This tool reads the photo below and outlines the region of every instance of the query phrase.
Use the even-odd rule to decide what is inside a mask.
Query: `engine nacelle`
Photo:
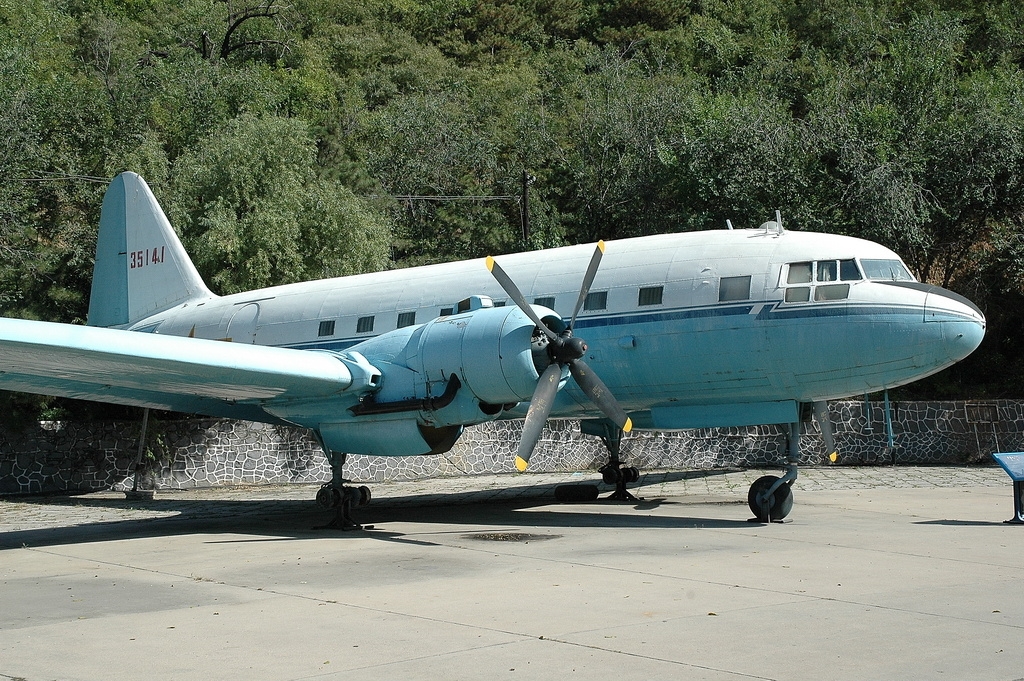
[[[418,340],[417,355],[408,365],[423,375],[428,385],[445,384],[453,374],[457,375],[465,388],[481,402],[487,404],[502,404],[530,400],[539,377],[533,354],[534,323],[516,306],[497,308],[484,308],[471,312],[440,318],[425,324]],[[543,314],[554,315],[550,310],[539,311]]]
[[[398,329],[359,344],[344,354],[366,362],[381,373],[379,388],[348,409],[347,418],[321,419],[319,431],[325,445],[333,450],[376,455],[412,455],[444,452],[452,447],[465,426],[496,419],[503,409],[532,397],[541,371],[547,366],[546,337],[536,332],[535,324],[517,306],[485,307],[433,320],[425,324]],[[535,307],[535,311],[551,328],[560,329],[564,323],[551,309]]]
[[[396,330],[360,344],[352,349],[364,355],[383,375],[380,389],[363,400],[352,412],[358,416],[419,412],[419,422],[433,426],[479,423],[498,416],[502,406],[529,400],[548,361],[544,349],[547,339],[537,333],[534,323],[517,307],[487,307],[439,318],[419,326]],[[555,329],[563,323],[557,314],[546,308],[536,308],[537,314]]]

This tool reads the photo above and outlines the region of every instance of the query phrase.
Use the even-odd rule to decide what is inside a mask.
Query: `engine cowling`
[[[336,451],[387,456],[416,455],[448,451],[461,434],[462,427],[498,418],[504,408],[531,399],[540,375],[550,362],[546,348],[548,339],[536,330],[535,323],[517,307],[484,307],[392,331],[354,346],[340,356],[343,361],[354,362],[381,376],[359,402],[341,412],[327,412],[321,403],[297,403],[287,410],[279,409],[277,414],[294,422],[314,424],[326,448]],[[537,307],[538,316],[551,328],[560,329],[564,324],[553,310]]]
[[[457,375],[465,388],[481,402],[487,404],[501,404],[529,400],[535,388],[539,375],[534,358],[535,324],[516,307],[482,308],[472,312],[436,319],[425,325],[419,339],[416,368],[425,378],[428,385],[447,382],[452,374]],[[549,316],[556,316],[549,310],[544,310]]]
[[[358,416],[418,412],[420,423],[436,426],[479,423],[496,417],[503,406],[531,399],[540,374],[549,362],[545,350],[547,339],[537,332],[534,322],[516,307],[484,308],[439,318],[419,326],[396,330],[360,344],[352,349],[364,355],[383,375],[380,389],[366,397],[351,411]],[[551,309],[536,308],[545,323],[557,328],[563,323]]]

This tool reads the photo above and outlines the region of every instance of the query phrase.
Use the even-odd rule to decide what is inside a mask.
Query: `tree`
[[[339,183],[317,177],[315,143],[302,121],[274,116],[241,115],[218,130],[203,143],[175,160],[172,171],[169,216],[182,234],[204,278],[222,294],[292,282],[380,269],[386,266],[389,231],[384,220]]]

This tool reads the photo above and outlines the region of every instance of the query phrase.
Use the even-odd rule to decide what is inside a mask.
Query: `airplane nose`
[[[950,291],[937,287],[929,287],[925,302],[925,323],[941,323],[943,340],[946,351],[952,361],[958,361],[968,356],[982,343],[986,328],[986,320],[981,310],[968,299]]]

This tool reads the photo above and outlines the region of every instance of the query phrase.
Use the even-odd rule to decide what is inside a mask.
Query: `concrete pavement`
[[[328,518],[312,504],[315,486],[284,486],[160,492],[152,503],[128,503],[118,494],[0,500],[0,679],[335,679],[365,678],[418,679],[933,679],[1024,680],[1024,528],[1001,523],[1012,514],[1011,482],[999,468],[802,468],[788,522],[766,526],[747,523],[746,487],[765,471],[655,472],[644,476],[640,504],[555,504],[554,485],[593,479],[591,475],[480,476],[373,485],[374,503],[359,516],[375,530],[345,533],[310,529]]]

